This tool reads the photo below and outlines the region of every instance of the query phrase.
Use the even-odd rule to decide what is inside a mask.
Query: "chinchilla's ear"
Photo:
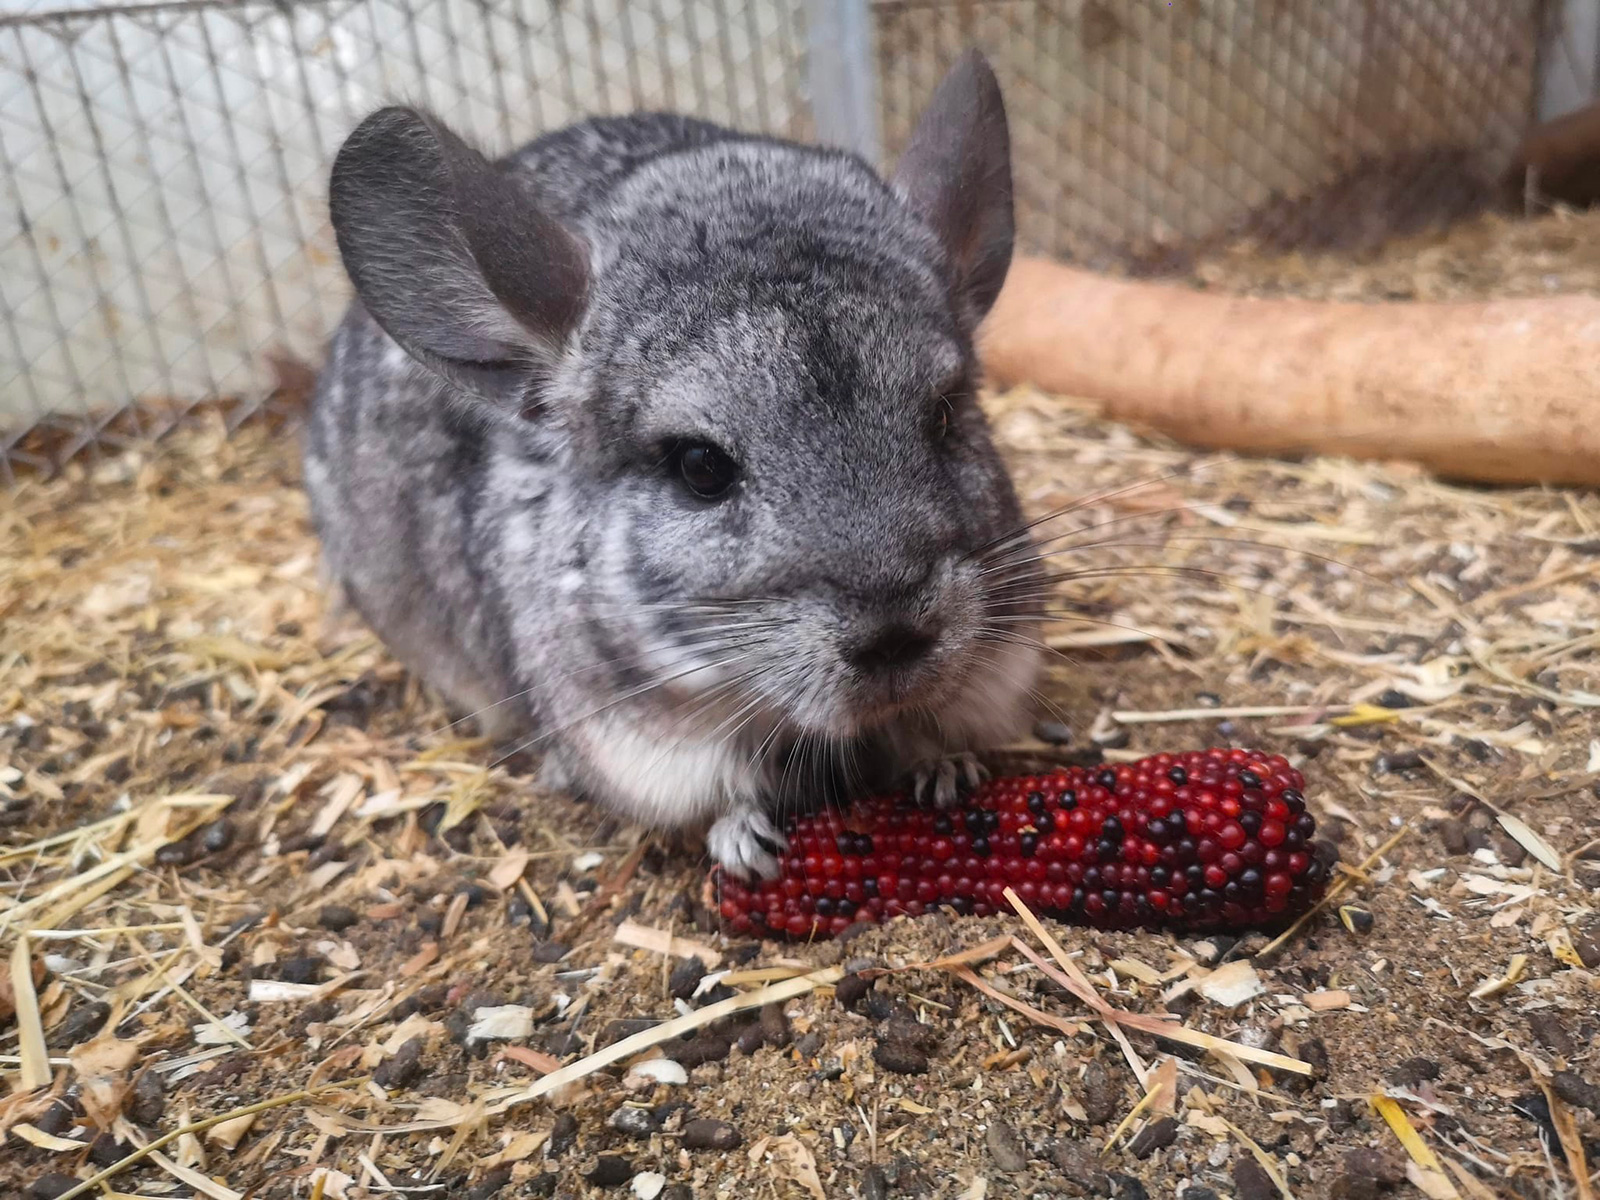
[[[588,279],[587,248],[583,242],[542,211],[515,176],[497,168],[432,117],[410,108],[390,107],[369,115],[342,145],[332,171],[330,208],[340,254],[361,301],[378,324],[410,355],[485,401],[509,411],[532,415],[533,384],[561,350],[583,313]]]
[[[916,127],[891,181],[896,191],[937,233],[953,266],[957,296],[975,323],[988,312],[1003,284],[1011,260],[1014,235],[1013,197],[1008,127],[998,82],[982,53],[972,49],[961,58],[942,81]]]

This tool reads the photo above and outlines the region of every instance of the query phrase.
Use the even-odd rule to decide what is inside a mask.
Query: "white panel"
[[[0,13],[51,13],[0,23],[0,428],[23,429],[47,417],[104,416],[137,399],[260,398],[272,382],[265,355],[282,350],[314,363],[348,293],[325,219],[325,172],[343,136],[361,116],[391,99],[422,102],[496,153],[588,113],[650,108],[690,109],[741,126],[804,134],[806,125],[794,0],[302,0],[286,7],[254,2],[72,13],[95,5],[51,0],[0,0]]]

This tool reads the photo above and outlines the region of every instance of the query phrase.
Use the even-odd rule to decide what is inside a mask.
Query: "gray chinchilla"
[[[656,827],[708,826],[707,847],[726,870],[770,876],[784,844],[773,819],[786,806],[909,782],[925,798],[946,803],[978,774],[972,752],[1018,734],[1042,660],[1032,621],[1040,583],[1016,496],[975,398],[974,330],[999,292],[1013,249],[1009,139],[998,85],[983,57],[971,52],[944,79],[888,183],[859,158],[661,114],[586,120],[492,163],[423,112],[389,107],[365,119],[340,149],[331,177],[332,224],[357,299],[334,338],[307,429],[306,480],[331,582],[401,660],[493,735],[546,751],[547,776]]]

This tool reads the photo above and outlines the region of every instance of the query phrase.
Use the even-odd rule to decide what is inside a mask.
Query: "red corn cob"
[[[857,921],[882,921],[947,905],[959,913],[988,915],[1008,908],[1002,893],[1009,886],[1036,912],[1102,927],[1162,926],[1193,930],[1277,925],[1304,911],[1327,888],[1332,847],[1313,848],[1315,821],[1305,807],[1302,776],[1281,757],[1234,748],[1156,755],[1129,764],[1063,768],[1046,774],[990,780],[958,809],[940,812],[914,806],[901,795],[868,800],[846,813],[828,811],[791,820],[779,878],[751,886],[724,875],[718,878],[721,915],[734,933],[799,937],[837,935]]]

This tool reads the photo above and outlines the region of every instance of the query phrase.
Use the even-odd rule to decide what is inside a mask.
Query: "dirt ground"
[[[151,448],[26,485],[0,508],[0,954],[3,1194],[59,1195],[145,1144],[155,1151],[91,1195],[246,1196],[1034,1197],[1588,1197],[1600,1143],[1600,497],[1576,492],[1458,490],[1399,466],[1203,457],[1102,423],[1074,402],[1018,391],[989,402],[1031,512],[1082,502],[1052,527],[1074,580],[1042,718],[1068,726],[1070,745],[1010,747],[1022,759],[1247,744],[1286,754],[1307,773],[1310,809],[1342,850],[1346,892],[1282,943],[1050,927],[1105,1004],[1290,1057],[1306,1075],[1113,1027],[1004,941],[966,973],[933,961],[1007,936],[1046,952],[1019,918],[936,915],[809,946],[726,940],[704,907],[704,861],[537,787],[528,755],[504,761],[438,710],[355,623],[323,614],[291,431],[252,425],[230,440],[204,424]],[[1530,227],[1489,221],[1363,266],[1227,259],[1196,268],[1210,285],[1362,296],[1544,291],[1571,251],[1570,286],[1595,287],[1577,247],[1600,244],[1593,218],[1554,217]],[[788,993],[529,1097],[537,1080],[625,1037],[770,986]]]

